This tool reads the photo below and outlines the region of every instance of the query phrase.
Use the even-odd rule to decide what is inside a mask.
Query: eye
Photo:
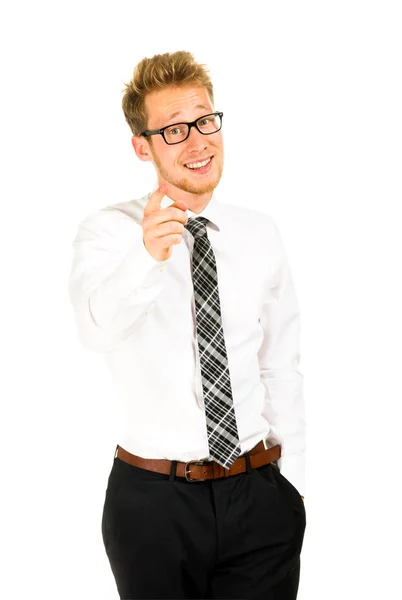
[[[168,135],[174,135],[172,136],[178,135],[183,133],[183,129],[185,129],[181,126],[176,126],[174,127],[166,130]]]

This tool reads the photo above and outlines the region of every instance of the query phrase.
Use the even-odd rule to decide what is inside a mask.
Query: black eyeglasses
[[[158,134],[162,135],[165,142],[169,145],[180,143],[186,140],[189,136],[192,127],[196,127],[199,132],[205,135],[209,135],[215,133],[221,129],[222,123],[223,112],[215,112],[203,116],[192,122],[178,123],[172,124],[157,130],[147,131],[141,133],[140,135],[146,137]]]

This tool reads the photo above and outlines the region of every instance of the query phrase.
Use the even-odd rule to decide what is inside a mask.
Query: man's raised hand
[[[142,223],[143,235],[143,243],[149,254],[157,261],[164,261],[171,257],[173,245],[180,243],[184,227],[188,220],[188,216],[185,212],[188,208],[184,202],[180,201],[176,201],[168,207],[161,209],[160,206],[162,198],[169,193],[169,186],[165,184],[159,187],[150,196],[147,204],[145,207]]]

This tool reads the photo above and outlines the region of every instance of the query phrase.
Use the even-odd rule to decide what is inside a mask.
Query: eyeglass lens
[[[168,143],[174,144],[184,140],[188,136],[189,126],[184,123],[182,124],[177,124],[171,127],[166,128],[164,131],[165,138]],[[205,134],[210,134],[218,131],[221,127],[221,119],[219,115],[208,115],[200,118],[197,122],[197,126],[200,131]]]

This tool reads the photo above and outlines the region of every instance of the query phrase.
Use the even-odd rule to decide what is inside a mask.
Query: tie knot
[[[204,217],[190,217],[186,223],[185,228],[191,232],[194,238],[195,239],[207,235],[206,224],[209,220]]]

